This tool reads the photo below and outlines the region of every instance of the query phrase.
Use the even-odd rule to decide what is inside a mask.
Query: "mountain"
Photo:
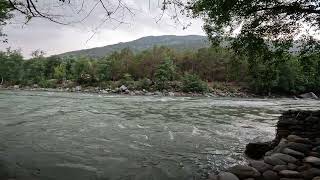
[[[206,36],[192,35],[184,36],[166,35],[163,36],[149,36],[128,42],[122,42],[117,44],[94,48],[68,52],[58,55],[61,56],[81,56],[98,57],[102,57],[111,54],[112,52],[119,51],[123,49],[128,47],[134,52],[140,52],[144,50],[149,49],[155,46],[166,46],[174,49],[178,51],[187,50],[196,50],[200,48],[206,47],[210,46]]]

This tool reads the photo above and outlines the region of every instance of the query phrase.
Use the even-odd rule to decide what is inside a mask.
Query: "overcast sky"
[[[34,19],[24,26],[22,17],[18,16],[9,22],[11,23],[5,27],[4,31],[8,36],[8,44],[0,44],[0,50],[10,47],[17,49],[21,49],[24,56],[29,58],[32,51],[39,49],[45,51],[47,55],[57,54],[69,51],[95,47],[129,41],[145,36],[156,35],[188,35],[192,34],[201,35],[205,35],[202,29],[203,22],[198,19],[191,19],[181,15],[179,17],[180,22],[178,24],[170,17],[174,14],[173,11],[168,10],[162,18],[158,21],[161,16],[161,10],[158,4],[158,0],[151,0],[149,5],[148,0],[123,0],[126,4],[132,10],[133,14],[123,9],[118,11],[114,16],[115,20],[109,20],[102,24],[106,11],[99,5],[94,9],[90,16],[80,23],[73,23],[70,25],[61,25],[42,19]],[[85,1],[84,7],[79,14],[77,13],[80,9],[81,5],[76,3],[67,8],[50,10],[53,12],[63,11],[67,18],[61,19],[61,21],[67,22],[80,20],[87,15],[95,4],[96,0]],[[183,29],[183,26],[192,23],[187,29]],[[47,7],[54,5],[50,4],[40,5]],[[119,25],[119,20],[126,23]],[[48,0],[47,3],[52,3],[53,0]],[[110,9],[115,6],[109,4]],[[47,9],[42,10],[47,11]]]

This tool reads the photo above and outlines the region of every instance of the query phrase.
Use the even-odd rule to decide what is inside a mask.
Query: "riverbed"
[[[232,165],[245,163],[246,159],[243,153],[246,144],[250,142],[273,140],[276,122],[282,111],[293,109],[320,109],[320,102],[315,100],[269,99],[220,98],[190,97],[130,96],[55,92],[18,91],[0,91],[0,176],[9,176],[18,179],[64,180],[75,179],[80,180],[103,179],[114,180],[148,180],[155,179],[160,180],[203,179],[208,171],[222,170]]]

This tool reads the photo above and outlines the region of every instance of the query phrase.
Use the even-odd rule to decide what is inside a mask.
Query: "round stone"
[[[279,180],[279,177],[277,173],[273,171],[269,170],[265,172],[264,172],[262,176],[263,176],[264,180]]]
[[[235,175],[229,172],[220,172],[217,177],[217,180],[239,180],[239,178]]]
[[[235,166],[230,168],[229,171],[230,172],[234,174],[240,178],[240,179],[253,178],[258,177],[262,174],[259,173],[259,171],[252,167],[243,165],[237,165]]]
[[[272,166],[262,161],[250,161],[250,165],[257,170],[262,173],[268,170],[272,169]]]
[[[286,162],[283,161],[277,157],[273,156],[268,156],[264,157],[264,162],[274,166],[279,165],[286,165]]]
[[[303,176],[299,173],[300,172],[290,170],[283,170],[279,172],[280,175],[288,178],[298,178]]]
[[[283,170],[288,170],[289,169],[287,165],[277,165],[273,167],[273,171],[279,172]]]
[[[311,156],[307,157],[304,159],[304,162],[312,164],[318,166],[320,165],[320,158],[315,157]]]

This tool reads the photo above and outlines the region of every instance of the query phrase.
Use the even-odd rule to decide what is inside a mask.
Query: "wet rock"
[[[300,173],[302,174],[304,179],[311,180],[315,177],[318,176],[320,176],[320,169],[315,168],[311,168],[307,170]]]
[[[304,164],[302,165],[298,167],[297,166],[297,171],[301,172],[304,171],[311,169],[313,167],[309,164]]]
[[[173,92],[168,92],[168,96],[175,96],[175,93]]]
[[[276,146],[271,150],[266,153],[267,156],[270,156],[274,153],[281,153],[284,148],[286,148],[288,141],[286,139],[282,138],[277,146]]]
[[[239,178],[235,175],[229,172],[220,172],[217,176],[217,180],[239,180]]]
[[[269,170],[265,172],[264,172],[262,176],[263,176],[264,180],[279,180],[279,177],[277,173],[273,171]]]
[[[320,180],[320,176],[316,176],[318,177],[315,177],[311,180]]]
[[[287,165],[278,165],[274,166],[272,170],[278,172],[289,169]]]
[[[286,165],[286,162],[285,162],[278,158],[274,156],[268,156],[264,157],[264,162],[268,163],[269,164],[274,166],[279,165]]]
[[[260,161],[250,161],[250,165],[261,173],[262,173],[273,168],[272,167],[271,165],[264,163],[266,162]]]
[[[215,174],[213,173],[208,175],[208,180],[218,180],[218,176]]]
[[[127,89],[127,90],[124,91],[124,94],[130,94],[131,91]],[[134,95],[134,94],[133,93],[133,95]]]
[[[249,157],[253,159],[261,159],[265,154],[267,152],[273,149],[273,147],[272,143],[268,142],[263,142],[265,143],[249,143],[246,147],[245,154]]]
[[[305,179],[299,178],[280,178],[280,180],[303,180]]]
[[[162,92],[156,91],[154,94],[157,96],[163,96],[163,93]]]
[[[298,96],[299,98],[310,99],[319,99],[313,92],[309,92],[309,93],[302,94]]]
[[[311,144],[311,141],[309,139],[300,137],[301,136],[293,135],[289,135],[287,138],[289,142],[293,142],[307,144]]]
[[[118,89],[122,92],[124,92],[129,89],[124,85],[123,85]]]
[[[304,143],[289,142],[287,145],[287,147],[291,149],[299,152],[306,153],[310,150],[311,146],[310,145],[302,144]]]
[[[288,165],[288,169],[291,170],[296,170],[298,166],[292,163],[289,163]]]
[[[82,87],[80,86],[76,86],[75,89],[75,91],[79,91],[78,92],[82,90]]]
[[[289,148],[284,148],[282,151],[282,153],[287,154],[298,158],[302,158],[306,155],[305,154],[291,149]]]
[[[304,162],[312,164],[318,166],[320,166],[320,158],[315,157],[311,156],[307,157],[304,159]]]
[[[320,158],[320,153],[316,152],[311,152],[307,155],[315,157]]]
[[[235,166],[230,168],[229,171],[230,172],[234,174],[240,178],[240,179],[251,178],[259,177],[261,174],[260,175],[259,171],[252,167],[243,165],[237,165]]]
[[[314,147],[312,150],[316,152],[320,153],[320,146],[316,146],[318,147]]]
[[[277,153],[270,155],[273,156],[285,162],[289,163],[293,163],[297,162],[297,159],[289,155],[281,153]]]
[[[19,89],[21,87],[18,85],[14,85],[13,88],[15,89]]]
[[[289,170],[283,170],[279,172],[280,175],[288,178],[298,178],[302,177],[302,174],[298,173],[300,172]]]

